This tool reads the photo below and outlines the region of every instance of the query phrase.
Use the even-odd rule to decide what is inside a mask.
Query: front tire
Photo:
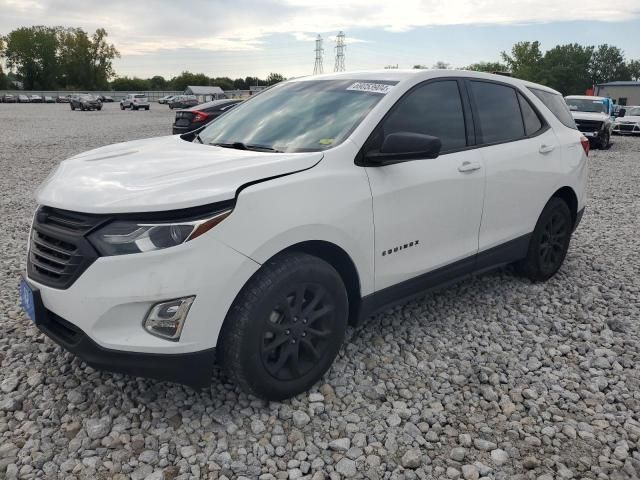
[[[610,145],[610,133],[611,132],[607,131],[598,139],[598,147],[601,149],[608,149]]]
[[[290,252],[277,256],[265,264],[246,284],[236,298],[223,324],[220,341],[219,357],[225,374],[245,391],[268,400],[280,400],[289,398],[307,390],[322,377],[334,361],[344,339],[348,318],[348,300],[344,284],[340,276],[332,266],[319,258],[303,253]]]
[[[527,256],[515,265],[520,274],[535,282],[545,281],[552,277],[562,266],[568,250],[573,228],[573,221],[570,210],[565,201],[558,197],[552,197],[542,211],[530,240]]]

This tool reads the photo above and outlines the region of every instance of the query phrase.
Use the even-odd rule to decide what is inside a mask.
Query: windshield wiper
[[[275,149],[271,147],[267,146],[252,144],[245,144],[242,142],[231,142],[229,143],[212,143],[211,145],[217,146],[225,148],[230,148],[242,150],[259,151],[278,153],[282,153],[282,151]]]

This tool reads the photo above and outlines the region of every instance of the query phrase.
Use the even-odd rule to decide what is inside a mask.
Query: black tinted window
[[[524,122],[526,135],[532,135],[542,129],[543,125],[538,115],[526,98],[522,94],[518,93],[518,97],[520,104],[521,109]]]
[[[463,109],[457,82],[452,80],[431,83],[418,87],[402,99],[384,123],[378,137],[374,141],[372,147],[378,149],[385,135],[398,132],[407,132],[425,134],[440,138],[442,145],[442,152],[448,151],[466,146],[466,134]]]
[[[558,119],[562,123],[566,126],[573,129],[577,129],[573,118],[567,105],[561,95],[534,88],[528,88],[532,93],[545,104],[545,105]]]
[[[471,81],[471,87],[476,105],[483,143],[494,143],[514,140],[524,136],[524,128],[515,88],[486,82]]]

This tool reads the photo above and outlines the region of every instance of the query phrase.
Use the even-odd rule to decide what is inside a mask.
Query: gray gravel
[[[397,479],[605,479],[640,478],[640,278],[640,138],[616,138],[610,151],[592,151],[589,207],[561,272],[548,283],[535,285],[513,276],[508,269],[469,280],[377,316],[363,328],[353,332],[331,371],[312,391],[284,403],[268,403],[243,395],[215,372],[213,386],[202,393],[171,384],[94,371],[41,335],[20,312],[17,290],[33,203],[32,192],[57,162],[77,152],[113,142],[168,133],[172,116],[165,107],[154,104],[150,112],[121,112],[112,104],[100,112],[71,112],[67,105],[0,105],[1,268],[0,273],[0,478],[118,479],[230,478],[288,479],[388,478]]]

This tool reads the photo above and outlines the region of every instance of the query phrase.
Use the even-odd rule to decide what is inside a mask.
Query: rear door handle
[[[554,150],[555,148],[555,146],[554,145],[550,145],[542,144],[539,149],[539,152],[543,154],[548,153]]]
[[[469,161],[465,161],[460,165],[458,167],[458,171],[461,172],[470,172],[478,170],[481,168],[481,164],[479,162],[473,161],[474,162]]]

